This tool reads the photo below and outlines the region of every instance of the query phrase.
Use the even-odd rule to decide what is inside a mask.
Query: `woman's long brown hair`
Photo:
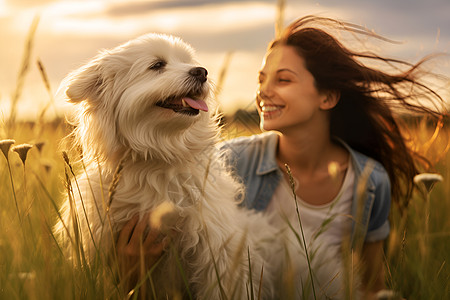
[[[408,147],[399,127],[399,120],[395,117],[394,108],[404,108],[409,112],[430,115],[438,119],[446,114],[445,110],[431,109],[416,101],[425,99],[429,102],[443,107],[444,101],[438,93],[421,81],[421,73],[420,68],[429,58],[424,59],[416,64],[410,64],[404,61],[386,58],[367,52],[354,52],[345,47],[335,38],[325,31],[322,27],[344,30],[385,40],[386,39],[360,26],[327,18],[307,16],[292,23],[284,32],[282,36],[272,42],[269,49],[279,44],[293,46],[299,55],[304,58],[306,66],[315,79],[315,84],[319,91],[335,91],[340,93],[340,100],[330,113],[330,135],[341,138],[354,149],[378,161],[384,166],[390,177],[394,202],[403,210],[407,205],[414,187],[413,178],[418,173],[421,166],[427,168],[428,161],[418,153]],[[365,65],[360,61],[367,59],[398,67],[395,75]],[[321,27],[310,25],[318,23]]]

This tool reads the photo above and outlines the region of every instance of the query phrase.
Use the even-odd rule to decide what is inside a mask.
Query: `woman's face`
[[[325,94],[319,92],[315,86],[313,75],[306,69],[304,59],[298,55],[293,47],[284,45],[282,46],[277,46],[269,51],[266,55],[261,69],[259,73],[257,97],[256,102],[261,119],[261,128],[265,130],[274,130],[282,132],[290,128],[295,128],[312,120],[320,109],[321,105],[327,98]]]

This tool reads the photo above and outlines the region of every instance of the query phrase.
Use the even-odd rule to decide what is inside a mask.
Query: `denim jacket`
[[[283,175],[276,161],[276,155],[278,140],[278,135],[274,132],[267,132],[262,134],[238,138],[224,142],[220,146],[231,169],[242,181],[246,188],[244,203],[246,207],[260,211],[265,211]],[[352,149],[342,141],[349,152],[352,160],[355,174],[355,183],[352,207],[352,232],[351,237],[352,247],[358,241],[372,242],[383,240],[388,236],[390,228],[388,218],[390,208],[391,196],[390,181],[387,173],[380,163]]]

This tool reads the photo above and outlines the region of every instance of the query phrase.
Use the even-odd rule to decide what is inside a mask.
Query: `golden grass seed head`
[[[28,152],[33,146],[34,145],[26,144],[19,144],[21,145],[14,146],[12,149],[12,151],[17,152],[19,156],[22,161],[22,162],[24,165],[27,157]]]
[[[70,161],[68,155],[66,151],[62,151],[62,155],[64,160],[67,165],[70,165]]]
[[[11,145],[13,145],[15,142],[15,140],[11,139],[0,140],[0,148],[2,151],[6,159],[8,160],[8,155]]]
[[[292,174],[291,170],[288,164],[285,164],[285,167],[288,175],[291,188],[293,191],[295,195],[295,183],[294,178]]]

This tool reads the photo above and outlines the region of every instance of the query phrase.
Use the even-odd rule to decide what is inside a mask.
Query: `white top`
[[[306,202],[296,195],[297,203],[306,240],[308,244],[316,243],[316,239],[325,240],[327,244],[340,245],[345,234],[349,232],[351,224],[350,220],[352,199],[354,184],[354,172],[351,162],[349,162],[344,181],[338,194],[331,202],[323,205],[313,205]],[[265,212],[271,214],[277,211],[279,218],[272,218],[273,224],[281,226],[286,224],[285,216],[297,230],[299,225],[297,213],[292,190],[287,180],[283,179],[275,191]],[[326,231],[319,233],[322,224],[330,218],[333,218],[326,227]]]
[[[344,240],[351,232],[351,210],[355,176],[351,161],[350,159],[343,183],[337,196],[329,203],[322,205],[312,205],[302,200],[296,195],[299,213],[310,257],[314,253],[313,261],[311,261],[316,279],[315,285],[320,287],[331,297],[342,292],[342,276],[339,276],[342,266],[341,247]],[[266,211],[272,223],[285,235],[291,256],[297,259],[306,259],[298,256],[300,244],[292,229],[288,225],[288,220],[301,238],[301,234],[296,207],[292,190],[287,180],[282,179],[270,201]],[[308,268],[298,271],[303,281],[308,278]]]

